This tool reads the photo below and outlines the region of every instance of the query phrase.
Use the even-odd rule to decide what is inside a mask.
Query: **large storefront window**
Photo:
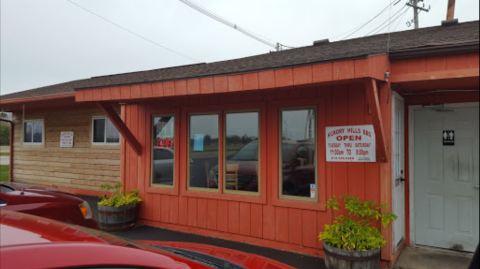
[[[307,108],[309,109],[287,110],[281,111],[281,158],[280,162],[281,166],[281,195],[316,199],[316,146],[315,139],[316,135],[315,116],[315,109]]]
[[[227,113],[225,120],[225,149],[224,184],[226,190],[232,190],[254,192],[258,192],[258,181],[259,137],[259,127],[258,112],[242,112],[240,113]]]
[[[218,122],[219,116],[216,114],[211,114],[207,115],[191,115],[189,121],[189,158],[188,162],[189,170],[189,187],[216,189],[218,188],[218,171],[219,149],[219,131]]]
[[[174,142],[175,132],[175,120],[174,116],[153,116],[153,138],[152,161],[152,184],[156,184],[172,186],[174,181],[174,174],[175,146]]]

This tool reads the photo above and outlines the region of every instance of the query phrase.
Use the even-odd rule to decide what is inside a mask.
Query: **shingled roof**
[[[344,59],[348,59],[386,53],[393,55],[402,53],[406,51],[424,51],[428,49],[464,47],[469,46],[478,52],[479,36],[479,21],[468,22],[444,26],[438,26],[371,36],[320,44],[315,46],[307,46],[278,52],[274,52],[231,60],[208,63],[203,63],[143,71],[95,77],[52,85],[6,95],[0,97],[2,99],[24,98],[72,92],[76,89],[149,82],[189,78],[223,74],[228,74],[284,67]]]

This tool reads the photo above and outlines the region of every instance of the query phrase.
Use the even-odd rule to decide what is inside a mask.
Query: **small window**
[[[315,109],[299,109],[297,110],[283,110],[281,113],[281,150],[280,158],[281,186],[281,194],[287,196],[291,196],[310,199],[316,199],[316,144],[315,139],[316,135],[315,116]]]
[[[259,127],[258,112],[240,112],[238,113],[227,113],[225,119],[225,142],[224,153],[225,157],[224,174],[224,185],[226,190],[256,192],[258,192],[258,181],[259,137]]]
[[[191,115],[189,121],[189,159],[188,163],[189,169],[189,186],[197,188],[218,189],[218,171],[219,149],[219,129],[218,125],[219,117],[217,114],[211,114],[209,115]]]
[[[174,131],[175,127],[175,121],[174,116],[154,116],[152,125],[153,129],[153,138],[152,161],[152,184],[158,184],[162,185],[173,186],[174,178],[174,164],[175,148],[174,139],[175,135]]]
[[[92,142],[96,144],[119,144],[119,132],[111,122],[110,120],[104,117],[94,117],[92,123]]]
[[[31,144],[42,144],[44,140],[44,123],[42,119],[37,119],[39,120],[25,120],[24,123],[24,143]]]

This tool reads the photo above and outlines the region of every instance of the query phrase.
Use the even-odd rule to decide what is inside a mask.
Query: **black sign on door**
[[[455,131],[453,130],[443,130],[442,136],[443,140],[443,145],[446,146],[453,146],[455,143]]]

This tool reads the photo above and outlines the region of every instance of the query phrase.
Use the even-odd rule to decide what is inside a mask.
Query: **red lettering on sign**
[[[369,137],[371,137],[371,132],[367,130],[364,129],[363,132],[363,134]]]
[[[338,136],[336,137],[337,141],[360,141],[362,140],[362,136],[360,135],[344,135],[342,136]]]

